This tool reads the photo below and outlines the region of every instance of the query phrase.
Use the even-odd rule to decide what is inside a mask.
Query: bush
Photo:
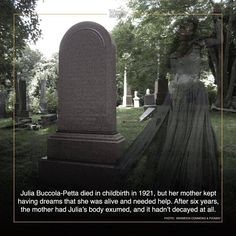
[[[56,94],[56,91],[52,92],[54,93],[47,92],[46,94],[46,98],[47,106],[48,113],[57,113],[58,102],[58,98]]]
[[[202,76],[201,74],[201,80],[204,84],[207,90],[208,94],[209,102],[211,106],[216,100],[217,94],[217,87],[214,83],[214,78],[211,74],[210,76],[206,71],[205,74],[204,72]]]
[[[35,114],[37,114],[39,111],[39,101],[38,97],[32,97],[34,96],[30,97],[30,102],[29,111]]]
[[[216,87],[211,85],[212,84],[210,84],[206,86],[208,92],[208,96],[210,105],[212,105],[216,100],[217,95],[217,91]]]

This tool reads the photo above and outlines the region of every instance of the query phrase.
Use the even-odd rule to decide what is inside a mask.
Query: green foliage
[[[35,114],[39,112],[39,98],[36,96],[31,96],[31,93],[30,95],[30,106],[29,108],[32,113]]]
[[[204,84],[208,94],[208,99],[211,106],[216,100],[217,96],[217,87],[215,83],[214,82],[214,77],[208,72],[210,71],[205,71],[201,74],[201,78],[200,79]]]
[[[30,108],[33,113],[35,113],[39,112],[40,90],[40,84],[41,80],[46,80],[46,101],[48,112],[55,113],[57,110],[57,98],[56,91],[58,76],[58,54],[54,54],[52,58],[45,60],[47,59],[41,59],[35,66],[33,72],[34,74],[29,86]]]
[[[206,85],[206,88],[208,92],[208,97],[210,105],[212,105],[216,100],[217,94],[217,90],[215,85],[213,84],[210,84]]]
[[[132,91],[137,90],[139,91],[139,94],[145,94],[146,87],[144,87],[145,83],[149,88],[153,89],[154,79],[155,81],[157,71],[156,68],[156,60],[157,62],[156,53],[156,48],[155,41],[149,42],[147,34],[143,35],[139,28],[135,27],[131,22],[131,20],[128,20],[125,22],[121,20],[119,24],[116,26],[112,32],[112,34],[117,46],[117,80],[118,94],[121,98],[123,89],[123,81],[125,65],[127,68],[127,73],[128,83],[131,87]]]
[[[35,67],[40,60],[42,60],[42,54],[37,50],[32,50],[30,47],[26,46],[24,50],[22,50],[21,54],[17,59],[15,63],[16,68],[16,77],[19,81],[19,79],[24,79],[26,82],[28,88],[31,83],[33,79],[34,75],[34,71]],[[6,111],[8,112],[12,112],[13,108],[14,92],[15,92],[12,85],[12,87],[6,89],[7,93],[7,100]],[[34,97],[32,103],[34,103],[35,98]]]
[[[39,23],[38,16],[35,12],[36,0],[27,0],[29,1],[17,0],[14,1],[10,0],[1,0],[0,3],[0,83],[7,87],[12,87],[13,83],[12,78],[12,63],[14,58],[13,53],[18,58],[28,42],[36,42],[40,36],[41,32],[39,28]]]
[[[113,29],[112,34],[115,40],[117,49],[117,55],[118,57],[122,57],[124,53],[128,53],[132,50],[134,38],[134,32],[133,34],[134,27],[131,22],[131,20],[127,20],[127,21],[120,20],[120,21],[117,26]]]
[[[28,46],[26,46],[19,57],[17,58],[16,63],[16,71],[17,79],[22,78],[28,82],[29,84],[31,80],[32,80],[34,72],[35,65],[41,60],[42,60],[42,53],[37,50],[33,50]]]
[[[13,112],[13,107],[14,97],[14,93],[13,91],[9,91],[7,95],[6,102],[6,113],[9,114]]]
[[[134,27],[129,20],[127,21],[120,20],[120,21],[117,26],[113,29],[112,34],[114,40],[116,45],[117,53],[117,72],[116,76],[117,94],[117,104],[120,104],[122,99],[123,83],[124,72],[125,66],[129,65],[130,63],[129,59],[130,55],[129,53],[131,52],[133,46],[134,36],[133,31]]]
[[[58,102],[58,98],[56,94],[56,91],[52,92],[51,93],[49,88],[48,91],[46,93],[46,99],[47,109],[49,113],[57,113]]]
[[[147,121],[141,122],[139,122],[139,117],[143,112],[143,108],[129,108],[131,109],[123,108],[118,108],[117,111],[117,122],[118,132],[120,132],[126,139],[126,147],[128,147],[136,137],[142,130],[146,125],[147,123]]]
[[[157,78],[164,78],[170,70],[168,60],[169,54],[175,50],[178,45],[178,39],[175,35],[178,28],[177,26],[182,24],[183,19],[190,16],[195,16],[199,21],[197,31],[195,37],[200,38],[215,37],[220,34],[214,22],[217,17],[212,14],[219,13],[223,14],[224,47],[223,58],[224,63],[223,68],[224,87],[223,89],[226,102],[228,105],[232,96],[230,94],[230,81],[232,68],[233,63],[236,57],[236,18],[235,14],[236,8],[236,2],[231,0],[225,0],[220,3],[215,4],[210,0],[128,0],[128,6],[132,13],[125,18],[121,18],[120,21],[112,32],[114,38],[118,45],[118,64],[117,68],[118,74],[118,79],[120,88],[118,92],[121,97],[122,93],[122,85],[124,66],[124,62],[123,57],[124,53],[129,54],[129,59],[125,62],[128,70],[128,82],[133,90],[138,90],[139,94],[143,94],[147,87],[153,91],[154,81]],[[204,72],[212,71],[215,77],[218,88],[217,93],[217,101],[220,95],[219,71],[215,72],[212,65],[214,64],[218,66],[214,60],[217,61],[218,53],[220,46],[216,46],[213,50],[217,54],[216,59],[213,57],[208,57],[208,51],[203,51],[202,59]],[[215,95],[213,90],[209,89],[211,100],[213,100]]]
[[[212,5],[210,0],[174,0],[176,1],[168,0],[130,0],[129,3],[130,8],[134,10],[138,16],[140,13],[142,16],[145,11],[147,16],[155,12],[167,14],[176,14],[181,13],[179,14],[188,13],[195,13],[193,14],[205,12],[210,9],[208,8]]]
[[[147,1],[139,0],[129,0],[129,6],[133,13],[133,14],[125,19],[121,19],[112,32],[113,37],[117,45],[117,54],[118,58],[117,69],[118,74],[117,79],[119,97],[122,96],[123,78],[125,64],[127,67],[127,72],[128,82],[131,87],[132,91],[137,90],[142,97],[145,93],[146,89],[150,88],[153,93],[154,87],[154,81],[158,78],[164,78],[169,70],[168,57],[173,48],[177,46],[176,38],[174,35],[176,31],[176,27],[184,16],[172,15],[180,13],[183,14],[188,13],[192,13],[192,9],[203,10],[210,9],[209,1],[181,1],[181,4],[176,4],[176,2],[168,0],[169,1],[155,1],[151,0]],[[199,35],[208,34],[209,36],[209,22],[207,17],[201,19],[200,24],[200,30]],[[124,58],[124,54],[128,54],[129,57],[125,62]]]

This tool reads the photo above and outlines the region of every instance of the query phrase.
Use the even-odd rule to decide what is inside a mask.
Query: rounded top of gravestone
[[[116,132],[116,98],[115,67],[116,63],[115,56],[115,46],[112,42],[110,35],[104,27],[94,22],[81,22],[71,27],[66,33],[61,41],[59,55],[59,68],[58,93],[58,131],[63,132],[96,133],[106,133],[112,134]]]
[[[150,89],[146,89],[146,95],[150,95]]]
[[[100,38],[104,47],[108,47],[107,46],[112,44],[113,46],[115,45],[108,31],[101,25],[95,22],[89,21],[83,21],[85,22],[81,22],[74,25],[70,28],[67,31],[63,37],[60,44],[60,50],[61,50],[64,44],[75,34],[79,33],[79,31],[89,30],[92,31],[97,34],[100,35]]]

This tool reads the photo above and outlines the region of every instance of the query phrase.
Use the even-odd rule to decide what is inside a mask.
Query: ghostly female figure
[[[127,169],[144,154],[147,156],[147,165],[146,172],[152,172],[155,180],[154,187],[158,189],[189,190],[215,190],[219,189],[219,181],[220,171],[218,150],[215,135],[210,120],[208,96],[204,85],[200,80],[201,58],[201,48],[204,46],[209,47],[212,45],[219,43],[219,39],[202,39],[196,38],[196,32],[198,24],[196,18],[187,18],[181,22],[177,35],[177,44],[174,45],[175,49],[169,56],[170,71],[172,79],[169,86],[169,92],[163,105],[158,108],[152,119],[126,152],[125,156],[127,161],[125,168]]]
[[[197,27],[197,21],[193,18],[182,23],[177,33],[179,42],[175,51],[170,56],[170,66],[172,78],[169,88],[170,96],[170,108],[167,121],[167,126],[165,142],[157,165],[156,178],[158,188],[172,189],[191,190],[211,189],[216,190],[219,184],[219,160],[216,141],[210,120],[208,96],[204,85],[200,80],[201,58],[201,49],[203,45],[209,46],[207,40],[199,40],[195,39],[195,34]]]

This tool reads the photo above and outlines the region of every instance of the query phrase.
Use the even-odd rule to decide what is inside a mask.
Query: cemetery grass
[[[20,190],[34,189],[41,185],[38,181],[38,162],[40,158],[46,156],[47,144],[47,136],[55,132],[56,130],[56,125],[52,125],[38,130],[16,129],[14,135],[12,129],[0,129],[0,166],[1,190],[4,195],[4,200],[11,204],[13,165],[13,147],[15,150],[15,162],[16,166],[15,170],[16,182],[16,189]],[[226,216],[235,215],[236,204],[235,200],[236,180],[236,128],[236,114],[230,113],[225,113],[223,119],[223,147],[224,181],[224,211],[227,212]],[[139,123],[138,118],[143,113],[143,108],[135,108],[125,109],[119,108],[117,111],[117,130],[127,139],[126,148],[133,141],[140,131],[144,128],[147,123],[147,121]],[[143,157],[130,173],[128,178],[128,182],[134,188],[143,184],[142,179],[145,169],[145,157]],[[221,133],[221,118],[219,112],[212,112],[211,115],[212,123],[219,143],[220,143]],[[12,123],[11,119],[0,119],[0,128],[1,128]],[[13,145],[13,141],[15,138],[15,145]],[[3,194],[1,195],[1,203],[2,201]],[[38,117],[32,117],[35,119]]]

